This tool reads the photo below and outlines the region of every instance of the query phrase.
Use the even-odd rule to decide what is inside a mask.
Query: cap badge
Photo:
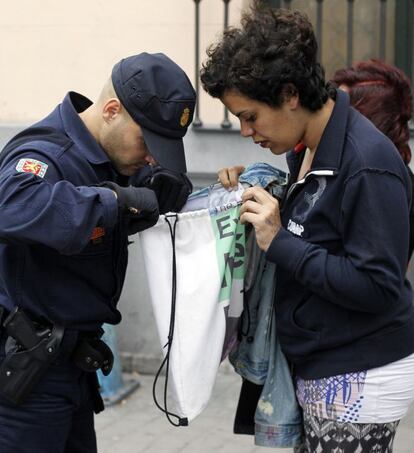
[[[185,127],[188,123],[190,115],[190,109],[186,107],[187,108],[184,108],[183,112],[180,118],[180,125],[183,127]]]

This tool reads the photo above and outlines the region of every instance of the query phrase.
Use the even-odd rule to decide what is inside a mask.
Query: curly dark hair
[[[348,87],[351,105],[372,121],[375,126],[392,140],[407,165],[411,159],[411,151],[408,143],[410,134],[408,123],[412,115],[413,103],[413,98],[410,81],[402,70],[378,60],[373,59],[357,63],[354,67],[337,70],[334,75],[333,80],[338,86],[344,84]]]
[[[249,11],[242,16],[241,27],[229,27],[223,34],[220,41],[210,46],[207,50],[208,59],[204,63],[201,70],[201,81],[204,89],[213,97],[221,98],[226,90],[234,90],[254,100],[260,101],[274,107],[279,107],[288,96],[298,94],[302,106],[312,111],[320,109],[331,94],[330,87],[325,83],[323,67],[317,62],[317,44],[312,26],[306,15],[299,11],[284,9],[273,9],[256,0]]]

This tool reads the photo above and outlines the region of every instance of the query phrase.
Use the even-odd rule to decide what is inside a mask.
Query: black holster
[[[0,395],[17,405],[23,404],[29,394],[56,358],[59,352],[59,347],[63,337],[64,332],[64,328],[56,325],[51,330],[42,330],[40,336],[36,331],[33,323],[26,317],[20,326],[22,312],[14,311],[9,317],[14,315],[19,316],[19,320],[17,324],[11,326],[10,331],[7,327],[7,318],[4,324],[6,330],[9,335],[6,348],[6,355],[0,366]],[[27,337],[25,335],[29,330],[31,336]]]

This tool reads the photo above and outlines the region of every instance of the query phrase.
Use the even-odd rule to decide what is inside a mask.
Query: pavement
[[[241,382],[239,376],[227,368],[218,374],[212,397],[206,409],[186,427],[177,428],[170,425],[165,416],[156,407],[152,399],[152,385],[154,377],[150,375],[139,375],[140,386],[130,396],[119,403],[108,408],[96,417],[96,426],[99,453],[266,453],[272,449],[254,446],[253,436],[237,435],[232,434],[232,426]],[[394,445],[394,453],[414,453],[414,405],[400,424]],[[273,449],[281,453],[292,452],[292,449]],[[161,380],[158,385],[162,388]]]

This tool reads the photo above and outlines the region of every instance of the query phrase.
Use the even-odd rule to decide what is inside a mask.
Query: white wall
[[[123,57],[145,51],[166,53],[182,67],[194,82],[194,0],[74,0],[68,1],[46,0],[15,0],[1,3],[0,30],[0,122],[12,123],[29,122],[39,119],[51,111],[69,89],[78,91],[95,100],[102,85],[109,76],[112,66]],[[202,36],[200,54],[204,55],[204,49],[223,26],[223,0],[204,0],[200,3]],[[242,7],[248,0],[232,0],[230,4],[230,22],[238,22]]]

